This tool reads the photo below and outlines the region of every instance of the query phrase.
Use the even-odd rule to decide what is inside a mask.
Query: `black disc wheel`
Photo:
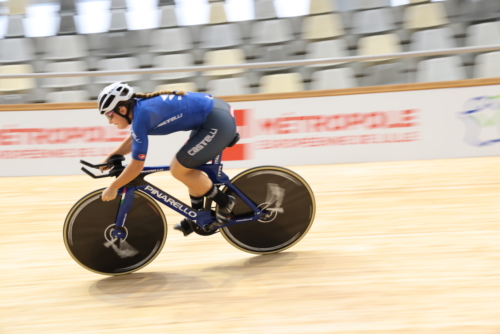
[[[230,181],[260,208],[266,211],[266,215],[261,216],[259,220],[241,223],[222,228],[221,233],[232,245],[246,252],[257,254],[269,254],[279,252],[291,247],[300,241],[307,233],[313,222],[315,214],[315,201],[313,193],[308,184],[297,174],[287,169],[280,167],[265,166],[246,170],[235,177]],[[252,209],[227,187],[223,191],[237,198],[233,212],[236,218],[253,215]]]
[[[133,203],[126,217],[125,226],[125,236],[124,240],[112,238],[112,234],[120,203],[120,195],[114,201],[104,202],[100,199],[104,189],[100,189],[87,195],[78,201],[69,212],[65,221],[63,232],[66,248],[75,261],[88,270],[105,275],[118,275],[130,273],[139,270],[151,262],[160,252],[166,239],[167,231],[167,225],[163,212],[155,201],[146,194],[140,191],[135,191]]]

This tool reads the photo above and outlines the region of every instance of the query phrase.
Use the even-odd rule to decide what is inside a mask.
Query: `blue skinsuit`
[[[212,110],[214,102],[212,96],[207,94],[190,92],[185,95],[161,95],[153,98],[143,99],[138,99],[134,108],[131,132],[133,138],[132,151],[132,158],[141,161],[145,161],[148,148],[148,135],[166,135],[174,132],[196,130],[203,124]]]

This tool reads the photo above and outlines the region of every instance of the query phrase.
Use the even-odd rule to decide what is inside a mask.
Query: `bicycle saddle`
[[[227,147],[231,147],[235,145],[240,139],[240,134],[238,133],[236,133],[233,139]]]

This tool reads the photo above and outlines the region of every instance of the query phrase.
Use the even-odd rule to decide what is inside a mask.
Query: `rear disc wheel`
[[[221,234],[235,247],[246,252],[257,254],[270,254],[280,252],[291,247],[300,241],[306,234],[312,225],[315,214],[315,201],[313,193],[307,182],[297,174],[287,169],[280,167],[267,166],[258,167],[242,172],[230,181],[260,208],[268,212],[255,221],[241,223],[221,228]],[[223,191],[228,194],[236,197],[237,199],[233,212],[236,217],[252,216],[253,212],[236,194],[226,187]]]

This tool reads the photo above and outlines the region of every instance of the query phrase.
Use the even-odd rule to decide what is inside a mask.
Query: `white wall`
[[[236,113],[242,139],[236,147],[224,154],[226,167],[248,167],[266,164],[277,165],[295,165],[471,157],[500,155],[500,85],[489,86],[372,94],[232,103]],[[100,160],[126,137],[129,132],[116,130],[95,110],[63,110],[49,111],[0,112],[0,176],[80,174],[80,158],[96,163]],[[187,131],[166,136],[152,136],[146,165],[169,165],[172,158],[188,137]]]

